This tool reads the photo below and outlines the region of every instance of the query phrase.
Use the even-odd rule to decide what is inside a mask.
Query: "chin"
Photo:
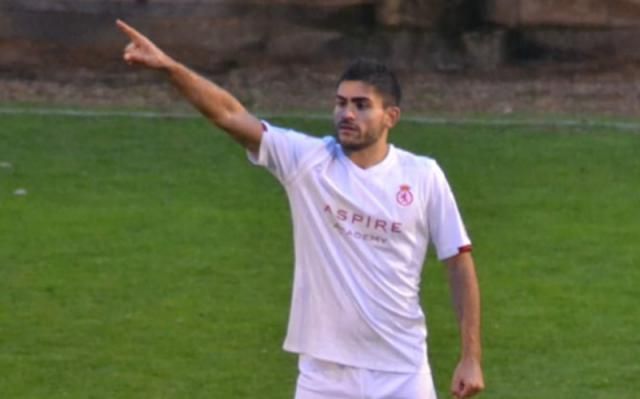
[[[359,144],[355,142],[349,137],[339,133],[337,134],[336,135],[336,140],[340,143],[343,148],[349,148],[353,146],[357,146]]]
[[[374,144],[377,140],[370,136],[357,133],[350,131],[342,132],[338,130],[335,136],[337,140],[345,150],[355,151],[359,150],[364,149]]]
[[[350,152],[358,151],[366,148],[370,145],[366,143],[356,142],[342,141],[338,139],[338,141],[344,150]]]

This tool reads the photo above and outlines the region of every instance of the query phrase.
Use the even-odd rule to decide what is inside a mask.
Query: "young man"
[[[364,61],[355,62],[340,79],[334,108],[335,136],[322,139],[275,127],[260,121],[250,113],[230,94],[169,57],[145,37],[122,21],[116,24],[132,40],[123,53],[126,63],[163,71],[188,100],[215,125],[221,128],[248,150],[250,160],[272,172],[286,189],[292,211],[295,246],[295,273],[289,325],[284,349],[299,354],[299,374],[295,399],[375,398],[380,399],[432,399],[436,397],[427,357],[425,320],[419,301],[419,282],[428,242],[433,242],[439,258],[447,264],[454,305],[460,326],[462,346],[461,357],[453,377],[451,392],[457,398],[470,397],[484,388],[481,364],[479,291],[468,237],[447,181],[435,161],[396,148],[387,142],[389,131],[399,121],[401,92],[395,76],[381,64]]]

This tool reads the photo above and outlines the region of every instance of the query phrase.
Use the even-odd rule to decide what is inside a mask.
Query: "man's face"
[[[338,86],[334,111],[334,121],[337,139],[346,151],[357,151],[367,148],[376,143],[382,138],[386,139],[386,134],[396,121],[389,116],[390,108],[396,107],[385,107],[383,99],[373,86],[359,81],[344,81]]]

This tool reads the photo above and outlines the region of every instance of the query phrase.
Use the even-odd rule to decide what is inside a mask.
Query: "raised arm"
[[[451,387],[452,394],[457,398],[466,398],[472,396],[484,389],[484,382],[481,364],[480,319],[480,294],[473,259],[470,253],[464,252],[445,261],[447,266],[452,298],[460,329],[462,350],[460,360],[454,374]]]
[[[132,27],[118,19],[116,23],[118,27],[130,40],[124,51],[123,58],[130,65],[135,65],[165,72],[173,84],[183,95],[186,99],[214,124],[225,131],[234,139],[253,153],[258,153],[263,131],[261,123],[257,118],[247,111],[241,103],[228,92],[212,82],[204,78],[167,55],[150,40]]]

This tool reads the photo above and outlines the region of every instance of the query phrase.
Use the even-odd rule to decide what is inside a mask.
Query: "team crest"
[[[396,197],[397,202],[402,206],[409,206],[413,202],[414,198],[409,185],[403,184],[405,185],[401,185]]]

